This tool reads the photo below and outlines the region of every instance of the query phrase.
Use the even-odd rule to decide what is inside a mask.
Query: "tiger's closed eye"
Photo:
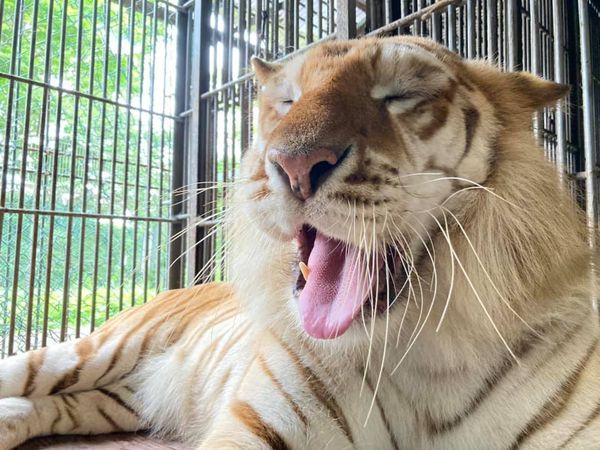
[[[416,97],[417,95],[416,93],[408,92],[404,93],[399,93],[385,96],[383,100],[384,100],[385,103],[389,103],[398,101],[402,101],[412,99]]]

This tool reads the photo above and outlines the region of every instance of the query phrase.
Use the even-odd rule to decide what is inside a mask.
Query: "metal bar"
[[[540,58],[539,43],[539,23],[538,8],[537,6],[538,0],[529,0],[530,24],[530,42],[531,54],[530,71],[534,74],[539,75]],[[538,141],[541,138],[540,134],[543,112],[544,111],[536,111],[533,116],[533,131]]]
[[[351,39],[356,37],[356,0],[336,0],[337,12],[337,16],[336,20],[337,24],[337,36],[341,39]]]
[[[161,217],[153,217],[129,215],[82,212],[63,210],[41,210],[30,208],[4,207],[0,207],[0,213],[5,214],[13,214],[24,215],[28,214],[44,216],[61,217],[82,218],[129,221],[133,221],[136,222],[141,221],[171,223],[178,223],[184,221],[186,216],[173,217],[169,218]]]
[[[4,0],[0,0],[0,41],[2,37],[2,28],[4,21]]]
[[[442,42],[442,30],[441,15],[444,12],[439,12],[431,15],[430,23],[431,27],[431,38],[438,42]]]
[[[233,59],[232,50],[234,45],[235,11],[236,2],[230,2],[229,5],[228,16],[228,20],[225,33],[223,57],[224,63],[223,67],[226,74],[224,80],[228,81],[232,80],[233,76]]]
[[[134,204],[134,212],[137,214],[140,207],[140,198],[141,158],[142,124],[143,126],[142,115],[138,117],[135,171]],[[140,74],[139,96],[138,100],[141,108],[143,102],[145,75],[146,37],[146,19],[147,13],[146,8],[147,4],[147,0],[142,0],[142,35],[140,65],[141,69]],[[131,254],[133,255],[131,278],[131,302],[133,307],[136,303],[136,285],[138,270],[138,223],[134,223],[133,237],[132,241],[133,247]],[[145,191],[150,195],[150,186],[145,186]],[[134,58],[132,53],[131,58]]]
[[[0,78],[2,78],[25,83],[46,88],[52,90],[65,94],[72,95],[76,97],[85,98],[94,101],[105,103],[114,106],[149,114],[153,116],[162,116],[164,113],[161,113],[138,107],[124,103],[83,92],[79,92],[76,90],[70,89],[44,82],[23,77],[17,75],[4,73],[0,72]],[[163,117],[177,121],[181,120],[180,117],[167,114]]]
[[[119,138],[119,108],[115,108],[112,143],[113,141],[113,151],[111,169],[110,203],[109,207],[110,215],[114,214],[115,208],[115,181],[117,177],[116,155],[121,141]],[[110,305],[112,282],[113,252],[114,222],[111,221],[109,225],[108,242],[108,248],[106,278],[105,320],[108,320],[110,313]],[[121,80],[121,63],[123,32],[123,20],[124,0],[119,0],[117,52],[117,64],[115,74],[117,78],[115,96],[117,99],[120,94]],[[121,298],[119,307],[122,308],[122,301]]]
[[[314,0],[306,0],[306,38],[307,44],[313,43],[314,37],[313,30],[314,24],[313,25],[314,14]]]
[[[448,28],[448,47],[450,50],[455,52],[457,50],[456,41],[456,6],[452,5],[447,6]]]
[[[487,24],[487,56],[490,61],[498,61],[498,36],[497,29],[498,31],[497,14],[497,1],[493,0],[487,0],[486,22]]]
[[[586,180],[585,184],[586,194],[586,208],[587,222],[589,230],[589,244],[593,249],[595,245],[596,205],[595,203],[596,195],[596,177],[594,173],[595,166],[594,143],[594,128],[593,105],[592,101],[593,97],[593,83],[591,65],[591,59],[588,6],[587,0],[578,0],[578,11],[580,43],[582,100],[583,104],[583,143],[584,147]]]
[[[324,18],[323,11],[323,0],[317,0],[318,2],[318,38],[319,40],[323,38],[323,22]]]
[[[19,195],[19,207],[23,207],[25,202],[26,172],[29,143],[30,122],[32,113],[31,107],[33,91],[32,93],[32,86],[28,86],[26,96],[25,119],[23,138],[22,160],[21,171],[21,185]],[[32,250],[30,264],[30,276],[28,290],[28,296],[26,326],[25,337],[25,350],[31,349],[31,337],[34,294],[34,284],[35,268],[37,260],[37,253]],[[32,31],[29,59],[29,77],[33,77],[35,60],[35,52],[37,41],[37,33]],[[17,221],[17,229],[16,234],[18,237],[15,253],[16,258],[20,258],[21,253],[22,233],[23,221],[20,215]],[[34,6],[32,24],[32,30],[37,30],[39,6],[35,1]],[[19,271],[19,263],[15,263],[15,279]],[[37,234],[32,235],[32,241],[37,241]],[[32,243],[32,248],[37,248],[37,242]]]
[[[79,267],[77,293],[76,325],[75,332],[75,337],[79,338],[81,334],[81,312],[83,297],[84,271],[86,243],[86,223],[84,218],[82,225],[79,247]],[[91,141],[92,141],[91,135],[93,114],[93,102],[88,100],[85,144],[83,189],[82,210],[86,213],[88,205],[88,186],[90,166]],[[89,92],[91,95],[94,91],[96,59],[95,57],[96,49],[96,33],[98,9],[98,0],[94,0],[92,23],[92,35],[89,80]],[[83,10],[83,3],[79,5]]]
[[[188,68],[186,54],[188,46],[187,25],[191,19],[192,14],[188,14],[185,18],[180,15],[176,16],[176,28],[177,32],[176,51],[177,64],[180,69],[176,80],[175,103],[176,112],[181,108],[185,108],[185,90]],[[173,186],[182,185],[183,168],[181,163],[183,155],[183,139],[177,140],[178,135],[184,136],[185,128],[175,123],[174,125],[172,145],[173,158],[171,182]],[[164,116],[161,120],[161,128],[160,147],[161,151],[159,185],[160,199],[164,198],[165,178],[165,160],[162,156],[162,151],[165,147],[165,128]],[[180,266],[172,267],[169,271],[169,256],[171,252],[171,234],[173,230],[169,229],[169,238],[166,244],[168,248],[164,264],[167,269],[167,282],[165,286],[169,287],[171,282],[171,274],[176,281],[181,279],[181,273]],[[160,291],[161,285],[161,256],[160,252],[162,248],[162,223],[158,222],[158,227],[156,291]],[[169,56],[165,51],[163,56],[162,67],[162,80],[166,79],[167,69],[167,63]],[[162,37],[164,48],[167,47],[169,29],[165,25]],[[163,202],[160,201],[159,216],[165,215]],[[166,83],[162,83],[162,98],[166,98]],[[164,113],[166,105],[163,101],[161,111]],[[166,22],[168,11],[164,10],[165,24]],[[171,228],[177,228],[173,224]]]
[[[6,203],[8,163],[10,151],[11,133],[11,121],[13,113],[14,101],[14,82],[10,81],[9,86],[8,103],[4,145],[4,156],[2,180],[2,189],[0,193],[0,207],[3,207]],[[20,33],[19,31],[21,20],[21,0],[17,0],[15,8],[15,16],[13,30],[13,41],[10,67],[11,72],[16,71],[18,41]],[[8,354],[12,355],[14,351],[15,328],[16,322],[16,289],[13,285],[12,299],[10,308],[9,329]],[[3,226],[3,217],[0,215],[0,236],[2,236]],[[18,272],[18,267],[13,267],[14,272]]]
[[[511,71],[516,70],[518,64],[517,57],[518,59],[517,48],[517,9],[516,0],[507,0],[506,4],[507,6],[507,12],[505,20],[507,36],[506,40],[508,52],[507,57],[507,69]]]
[[[186,63],[190,60],[187,54],[189,50],[188,27],[188,22],[192,20],[191,14],[188,20],[182,20],[179,16],[177,26],[177,67],[185,67],[185,70],[180,70],[177,74],[175,97],[175,106],[177,113],[186,107],[187,86],[189,85],[188,75],[189,67]],[[173,223],[170,228],[169,254],[168,258],[169,264],[169,280],[168,285],[169,289],[174,289],[182,286],[183,260],[179,256],[183,251],[183,240],[182,233],[183,227],[181,223]],[[173,174],[171,184],[173,193],[184,187],[184,176],[185,140],[186,128],[184,123],[175,123],[173,142],[173,157],[172,168]],[[174,217],[183,213],[183,204],[177,201],[175,194],[173,194],[171,213]],[[164,132],[161,138],[161,147],[164,146]],[[196,0],[195,7],[200,8],[200,0]],[[193,18],[196,18],[198,13],[195,9]],[[191,64],[196,64],[193,59]]]
[[[188,120],[188,133],[186,153],[186,162],[187,184],[195,187],[201,173],[206,173],[206,156],[207,149],[205,145],[206,140],[205,135],[206,131],[203,120],[207,113],[206,104],[202,99],[200,94],[208,89],[207,77],[210,40],[209,30],[211,5],[211,1],[200,1],[196,6],[195,13],[192,50],[194,54],[192,61],[191,78],[191,104],[194,112]],[[186,268],[188,281],[192,282],[195,278],[198,269],[201,265],[200,254],[196,249],[198,240],[202,238],[202,233],[192,227],[186,234],[185,240],[186,244]],[[187,211],[189,215],[197,215],[199,210],[198,198],[194,195],[190,195],[187,202]],[[230,17],[233,18],[233,12],[230,12]]]
[[[238,58],[237,73],[240,74],[245,66],[249,59],[249,55],[247,53],[248,47],[245,35],[246,27],[246,17],[248,13],[246,9],[246,2],[243,0],[241,0],[239,4],[238,11],[238,17],[236,46],[238,50]]]
[[[229,168],[229,136],[232,136],[232,143],[234,146],[235,132],[235,85],[232,88],[223,92],[223,174],[223,183],[220,188],[213,190],[212,203],[208,210],[210,213],[211,217],[219,213],[218,208],[218,199],[228,180]],[[209,252],[208,257],[203,263],[205,265],[212,261],[213,268],[203,281],[213,281],[209,279],[216,275],[216,271],[219,264],[218,257],[216,253],[216,232],[208,247]],[[215,151],[211,151],[212,167],[213,168],[212,179],[215,183],[219,183],[218,178],[218,163]],[[229,123],[229,116],[231,116],[231,126]],[[231,134],[229,131],[230,126],[232,130]],[[232,111],[230,113],[230,102]],[[234,147],[231,152],[235,151]],[[209,146],[207,150],[211,150]]]
[[[564,31],[563,0],[552,0],[553,46],[553,56],[554,80],[558,83],[565,83],[564,39]],[[564,104],[561,100],[557,105],[555,115],[555,124],[557,141],[556,142],[556,159],[555,161],[560,178],[561,186],[564,181],[565,173],[566,137]]]
[[[101,225],[98,219],[95,224],[95,247],[93,278],[92,297],[90,327],[90,332],[93,332],[95,328],[99,271],[99,263],[100,252],[98,251],[100,244]],[[100,156],[98,178],[98,195],[96,205],[97,214],[102,212],[102,191],[104,168],[104,151],[105,145],[107,104],[102,102],[101,108],[100,143]],[[106,98],[108,94],[108,79],[110,39],[110,34],[111,12],[110,3],[106,2],[104,10],[105,30],[105,39],[103,69],[103,84],[102,95]],[[116,85],[118,94],[119,81],[118,77]]]
[[[131,115],[129,107],[132,103],[133,87],[133,61],[135,42],[135,5],[132,1],[129,12],[129,53],[127,75],[127,106],[128,104],[126,119],[125,153],[124,176],[124,185],[128,186],[131,148]],[[122,310],[124,304],[125,264],[127,241],[126,227],[122,227],[121,236],[121,250],[119,262],[119,310]],[[129,193],[126,189],[123,195],[123,216],[127,212],[129,201]],[[110,315],[110,305],[107,305],[106,314],[107,321]],[[115,153],[112,158],[116,158]],[[114,149],[118,148],[115,144]]]
[[[152,11],[152,24],[151,41],[152,55],[150,69],[150,84],[149,88],[150,102],[150,109],[154,110],[155,81],[156,65],[156,54],[158,15],[157,3],[154,3]],[[146,216],[151,216],[152,168],[152,162],[154,139],[154,122],[151,117],[149,126],[147,150],[148,156],[147,163],[146,194]],[[147,302],[149,280],[150,238],[151,231],[150,222],[146,222],[144,238],[143,261],[143,284],[144,288],[143,295],[143,303]],[[156,260],[161,260],[158,256]],[[140,96],[140,103],[142,101]]]
[[[223,80],[218,80],[219,75],[222,75],[221,71],[217,69],[218,65],[218,47],[220,36],[221,35],[218,29],[218,25],[212,28],[212,33],[211,40],[213,51],[213,56],[211,69],[212,73],[211,80],[211,87],[214,87],[218,85],[223,83]],[[216,23],[218,24],[220,13],[219,9],[221,1],[216,1],[212,14],[215,18]],[[179,117],[183,118],[192,113],[193,112],[192,108],[179,114]]]
[[[467,51],[466,53],[468,58],[475,58],[476,54],[476,45],[475,26],[476,22],[475,15],[475,0],[467,1],[466,21],[467,47]]]
[[[409,25],[413,23],[417,20],[425,20],[432,14],[441,10],[450,5],[461,6],[465,0],[441,0],[427,7],[421,9],[378,29],[366,34],[366,36],[380,36],[390,32]]]
[[[298,49],[300,46],[300,4],[299,0],[293,0],[292,5],[293,3],[293,11],[292,9],[294,19],[293,21],[294,29],[293,27],[294,45],[294,49]]]
[[[293,7],[292,0],[284,0],[284,24],[285,40],[285,44],[284,53],[286,54],[294,50],[294,32],[293,25],[294,21],[293,12]]]
[[[279,0],[273,0],[273,6],[274,4],[272,19],[273,38],[274,46],[272,50],[273,57],[275,58],[279,57]]]
[[[243,25],[242,32],[240,34],[244,37],[243,42],[243,51],[240,56],[240,62],[244,61],[240,65],[239,75],[248,63],[252,54],[260,54],[261,50],[260,48],[261,44],[260,37],[260,13],[258,8],[260,7],[261,0],[257,0],[257,8],[255,16],[255,21],[254,34],[252,31],[252,17],[253,15],[252,2],[248,0],[248,4],[246,8],[246,15],[242,25]],[[251,45],[251,38],[252,34],[256,35],[256,45]],[[253,49],[251,52],[251,46]]]
[[[67,226],[63,285],[63,310],[60,335],[61,341],[65,340],[68,327],[68,319],[70,292],[70,279],[73,226],[72,217],[68,217]],[[75,96],[75,101],[73,119],[73,129],[71,139],[71,150],[69,184],[68,211],[73,211],[73,205],[75,198],[75,185],[74,180],[75,178],[79,116],[80,98]],[[77,60],[75,88],[79,92],[81,77],[81,62],[82,40],[83,14],[83,0],[79,1],[79,13],[77,31],[76,60]],[[80,321],[80,311],[76,310],[76,320]],[[82,219],[82,226],[85,227],[85,221]],[[82,188],[86,191],[86,185]]]
[[[332,0],[328,0],[328,26],[329,34],[331,34],[335,32],[337,24],[336,24],[334,20],[335,14],[334,8],[335,10],[335,2]]]
[[[54,234],[55,222],[54,217],[50,217],[50,221],[48,237],[48,249],[45,294],[45,304],[49,306],[49,300],[52,274],[51,270],[53,257],[54,243]],[[64,79],[65,53],[68,0],[64,0],[62,7],[61,24],[59,75],[59,86],[62,86]],[[58,151],[54,157],[52,173],[51,202],[51,209],[56,209],[57,186],[58,168],[59,162]],[[62,103],[63,97],[61,92],[58,92],[57,111],[55,121],[55,136],[54,147],[58,150],[60,143],[60,123],[62,115],[63,104]],[[44,317],[44,327],[42,333],[42,346],[46,345],[47,334],[48,330],[48,318]],[[65,313],[63,304],[63,309],[61,312],[61,324],[62,322],[62,317]]]
[[[46,136],[47,138],[47,127],[49,123],[48,116],[49,90],[44,87],[40,117],[38,157],[38,164],[36,176],[34,209],[38,210],[42,202],[42,189],[44,161],[43,156],[47,147]],[[44,80],[47,84],[51,75],[51,59],[53,19],[53,1],[48,5],[46,39],[46,45],[44,59]],[[34,255],[40,255],[40,259],[43,252],[38,247],[38,241],[40,217],[36,214],[33,219],[34,220],[32,234],[31,260],[34,261]],[[42,315],[43,319],[43,323],[47,324],[48,310],[49,304],[45,301]],[[35,264],[32,264],[32,270],[30,276],[30,286],[32,286],[36,277]],[[36,334],[35,345],[37,348],[38,342],[38,328],[36,319]],[[38,304],[42,294],[38,291]],[[44,189],[44,201],[45,197],[46,189]],[[40,246],[43,247],[43,240]],[[39,281],[41,285],[41,275]],[[42,330],[45,329],[43,325]]]

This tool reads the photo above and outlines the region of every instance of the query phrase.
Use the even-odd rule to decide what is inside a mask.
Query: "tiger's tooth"
[[[299,262],[299,268],[305,280],[306,281],[307,281],[310,273],[310,269],[308,267],[303,261]]]

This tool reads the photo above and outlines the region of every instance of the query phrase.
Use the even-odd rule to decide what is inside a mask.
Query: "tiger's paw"
[[[35,412],[32,400],[24,398],[12,397],[10,398],[0,399],[0,450],[8,450],[23,442],[29,438],[28,433],[30,429],[28,425],[28,420]]]

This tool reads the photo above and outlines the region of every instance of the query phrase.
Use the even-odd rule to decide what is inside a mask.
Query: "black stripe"
[[[374,395],[376,404],[381,416],[389,436],[392,445],[395,450],[400,450],[394,434],[390,425],[390,423],[385,413],[383,406],[380,401],[379,397],[376,394],[370,380],[368,374],[365,378],[367,385],[373,394]]]
[[[471,149],[472,141],[480,121],[480,112],[471,105],[462,109],[463,112],[465,125],[465,148],[461,157],[459,164],[469,153]]]
[[[288,403],[294,412],[302,422],[306,428],[309,423],[308,419],[296,401],[292,397],[285,389],[282,384],[269,367],[265,357],[261,354],[258,354],[258,360],[259,364],[263,372],[271,381],[279,391],[284,398]]]
[[[133,409],[116,393],[115,393],[103,388],[99,388],[98,391],[99,392],[113,400],[115,402],[123,408],[125,409],[133,415],[137,417],[137,414],[134,409]]]
[[[244,401],[238,400],[231,406],[231,410],[234,416],[250,431],[269,446],[272,450],[289,450],[290,448],[281,436],[271,425],[267,424],[253,407],[248,403]]]
[[[52,422],[50,426],[50,428],[51,434],[55,434],[55,428],[62,418],[62,413],[61,409],[59,405],[60,404],[58,399],[57,398],[54,404],[56,408],[56,416]],[[29,433],[26,434],[29,436]]]
[[[35,381],[38,374],[44,362],[46,353],[46,347],[38,350],[31,352],[28,360],[28,374],[25,385],[23,395],[25,398],[32,394],[35,389]]]
[[[518,449],[526,439],[527,439],[534,433],[540,432],[549,423],[561,413],[569,402],[578,384],[579,380],[598,344],[598,339],[597,337],[587,350],[584,356],[576,365],[567,378],[563,381],[558,389],[551,398],[546,401],[542,408],[525,427],[517,437],[511,447],[513,449]]]
[[[109,414],[106,413],[101,407],[97,406],[97,410],[99,414],[103,417],[105,421],[111,425],[114,429],[116,431],[125,431],[111,418]]]
[[[71,407],[75,407],[77,406],[77,402],[76,398],[74,394],[64,394],[62,397],[64,401],[67,405]],[[70,403],[73,402],[73,404]]]
[[[72,408],[66,401],[65,404],[65,410],[68,416],[72,423],[72,430],[73,430],[77,429],[80,425],[79,421],[78,421],[73,413]]]
[[[279,339],[280,345],[284,348],[302,374],[305,380],[308,384],[314,396],[327,410],[329,414],[337,424],[353,446],[354,444],[352,433],[347,420],[342,410],[333,395],[327,389],[325,385],[313,371],[310,367],[302,363],[299,356],[285,343]]]
[[[559,447],[563,448],[566,447],[579,433],[585,429],[600,416],[600,402],[598,402],[593,410],[582,425]]]
[[[471,399],[463,410],[452,418],[438,424],[430,415],[427,421],[428,423],[429,433],[433,435],[447,433],[459,425],[463,420],[476,411],[479,407],[491,393],[497,384],[509,373],[516,363],[515,359],[511,356],[507,356],[501,363],[493,374],[486,378],[477,393]],[[544,331],[539,331],[535,330],[528,330],[513,350],[519,360],[524,358],[534,347],[534,345],[540,341]],[[557,345],[553,350],[554,351],[561,345]]]

